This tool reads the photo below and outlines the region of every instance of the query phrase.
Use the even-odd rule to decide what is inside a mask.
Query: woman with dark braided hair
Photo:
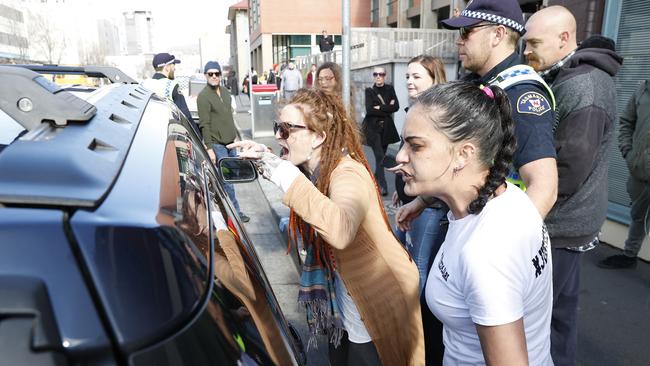
[[[280,121],[275,123],[275,135],[282,150],[279,158],[263,145],[250,141],[242,141],[229,146],[244,148],[239,157],[254,159],[263,175],[284,190],[283,202],[292,209],[289,228],[294,240],[299,234],[307,253],[301,277],[298,301],[306,306],[308,324],[312,335],[326,333],[330,342],[330,365],[424,365],[424,343],[419,298],[418,271],[407,252],[393,236],[376,183],[363,153],[357,124],[348,116],[339,96],[316,89],[301,89],[279,113]]]
[[[449,226],[446,238],[435,258],[426,283],[425,296],[429,308],[444,324],[444,365],[552,365],[550,354],[550,325],[552,306],[552,265],[549,239],[540,214],[525,193],[506,181],[516,147],[510,103],[504,91],[497,87],[478,87],[462,81],[434,86],[420,95],[408,114],[402,135],[405,143],[396,158],[405,183],[405,192],[410,195],[438,197],[449,206]]]

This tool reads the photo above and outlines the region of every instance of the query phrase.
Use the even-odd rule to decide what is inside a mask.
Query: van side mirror
[[[219,160],[218,164],[220,177],[224,182],[231,183],[243,183],[255,181],[258,176],[257,170],[251,161],[233,157],[226,157]]]

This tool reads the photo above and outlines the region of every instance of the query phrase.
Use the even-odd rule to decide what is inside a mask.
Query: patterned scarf
[[[335,269],[329,252],[328,245],[321,240],[317,241],[317,235],[308,225],[304,225],[299,232],[306,252],[306,257],[302,265],[298,303],[306,307],[307,321],[310,334],[307,346],[307,351],[312,347],[317,348],[316,335],[326,334],[330,343],[337,347],[341,344],[344,328],[336,298],[334,273]],[[315,186],[319,171],[318,167],[310,179]]]
[[[547,84],[551,85],[560,69],[564,66],[569,59],[575,54],[576,50],[575,49],[548,69],[538,73],[540,77],[542,77]]]
[[[540,72],[538,74],[551,88],[554,82],[557,75],[561,69],[569,60],[573,56],[577,50],[577,49],[571,52],[548,69]],[[560,115],[559,111],[556,106],[554,118],[554,123],[552,129],[554,135],[560,123]]]

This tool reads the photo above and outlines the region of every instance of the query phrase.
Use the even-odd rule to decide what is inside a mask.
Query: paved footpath
[[[597,268],[597,262],[607,256],[621,252],[609,245],[603,244],[583,256],[581,274],[581,290],[579,308],[579,333],[577,365],[582,366],[650,365],[650,264],[640,261],[635,269],[614,271]],[[259,183],[236,185],[237,195],[243,210],[252,218],[245,226],[255,245],[264,268],[287,319],[298,329],[306,346],[307,336],[304,309],[299,308],[296,302],[298,289],[298,270],[293,256],[286,255],[286,236],[279,231],[278,225],[280,217],[287,216],[289,211],[281,202],[282,192],[270,182],[260,178]],[[321,336],[318,349],[308,351],[308,365],[327,365],[327,345]],[[244,139],[251,137],[251,117],[243,107],[236,115],[236,121]],[[279,147],[272,136],[255,139],[279,152]],[[390,221],[394,221],[395,210],[389,205],[390,194],[384,199]],[[387,171],[386,175],[391,195],[394,190],[394,175]],[[366,148],[366,155],[371,165],[374,164],[370,150]]]

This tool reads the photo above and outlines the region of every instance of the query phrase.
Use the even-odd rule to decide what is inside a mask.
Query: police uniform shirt
[[[515,135],[517,143],[517,147],[514,157],[514,166],[517,170],[522,166],[533,161],[545,158],[555,158],[556,154],[552,130],[554,121],[554,113],[550,96],[542,85],[534,81],[528,81],[510,86],[506,91],[510,101],[515,125]],[[513,53],[482,77],[475,74],[468,75],[464,80],[474,82],[478,84],[488,85],[490,81],[503,71],[513,66],[521,64],[519,54]]]

